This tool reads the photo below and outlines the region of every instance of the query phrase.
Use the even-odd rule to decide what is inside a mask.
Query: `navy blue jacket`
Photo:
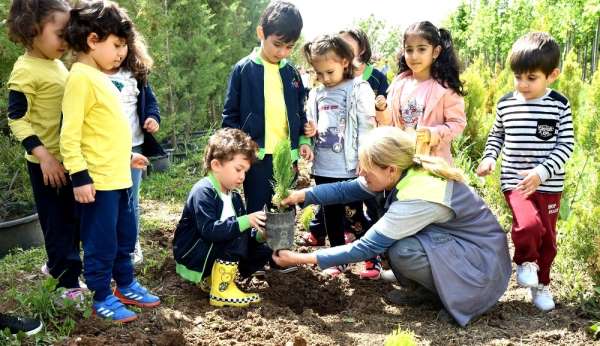
[[[196,183],[191,190],[184,207],[182,216],[175,231],[173,242],[173,254],[177,264],[185,266],[188,271],[193,271],[204,277],[209,276],[217,254],[222,252],[222,248],[226,247],[230,241],[238,237],[244,232],[250,232],[245,209],[240,195],[232,190],[232,201],[235,212],[238,217],[230,217],[225,220],[220,220],[223,207],[223,202],[219,194],[217,181],[209,175]]]
[[[137,112],[140,126],[144,135],[144,142],[142,145],[142,154],[148,157],[167,155],[165,152],[156,140],[153,135],[148,132],[144,129],[144,124],[147,118],[153,118],[160,124],[161,119],[160,116],[160,112],[157,100],[149,84],[148,83],[144,83],[138,80],[138,84],[137,86],[139,91],[137,103]]]
[[[240,60],[234,67],[230,77],[224,105],[222,127],[238,128],[249,134],[259,147],[259,158],[264,157],[265,135],[265,124],[264,75],[264,68],[257,49],[255,49],[252,54]],[[296,69],[283,59],[279,64],[284,93],[284,98],[286,106],[291,146],[296,152],[300,144],[310,144],[310,140],[303,136],[306,119],[304,108],[305,91],[299,74]]]

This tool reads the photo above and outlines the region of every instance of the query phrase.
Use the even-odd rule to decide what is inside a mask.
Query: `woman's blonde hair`
[[[448,180],[453,180],[463,182],[466,180],[463,173],[460,169],[451,166],[442,158],[430,156],[415,155],[415,150],[416,136],[412,134],[395,127],[386,126],[374,129],[367,134],[359,149],[359,155],[360,169],[368,171],[375,167],[383,168],[394,166],[400,170],[405,171],[414,166],[421,167],[432,174]]]

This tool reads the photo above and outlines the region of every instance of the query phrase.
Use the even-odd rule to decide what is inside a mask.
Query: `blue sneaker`
[[[118,298],[113,295],[109,295],[105,300],[101,301],[94,301],[93,306],[93,313],[103,318],[123,323],[132,321],[137,319],[137,315],[132,311],[126,308],[126,306],[121,303]]]
[[[118,297],[123,304],[132,305],[145,308],[154,307],[160,305],[160,300],[157,296],[153,295],[144,287],[140,285],[138,281],[134,279],[132,283],[125,287],[118,287],[115,291],[115,296]]]

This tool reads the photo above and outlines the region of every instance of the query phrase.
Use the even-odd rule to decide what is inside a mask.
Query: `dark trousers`
[[[40,165],[28,161],[27,165],[37,210],[45,242],[45,247],[48,259],[47,264],[50,274],[57,279],[59,287],[72,288],[79,287],[79,278],[82,268],[79,245],[79,227],[75,212],[75,203],[72,186],[68,177],[65,172],[68,184],[60,188],[56,188],[44,185],[43,176]]]
[[[273,252],[269,247],[264,244],[257,242],[254,238],[251,231],[248,230],[243,232],[236,238],[232,240],[218,244],[218,250],[216,254],[216,258],[227,261],[234,262],[239,262],[239,272],[241,277],[247,277],[264,267],[271,258]]]
[[[309,228],[311,233],[317,238],[324,238],[326,234],[332,247],[345,244],[344,237],[344,230],[354,230],[354,233],[361,235],[368,229],[368,223],[363,213],[362,202],[358,201],[347,204],[338,204],[334,205],[320,206],[315,218],[311,223]],[[334,178],[318,176],[313,176],[316,184],[318,185],[351,180],[354,178]]]
[[[81,235],[84,251],[84,276],[89,289],[94,292],[94,300],[99,301],[104,300],[111,292],[110,282],[113,277],[118,286],[125,286],[130,284],[134,278],[133,266],[130,255],[134,250],[137,230],[134,210],[130,202],[129,189],[108,191],[96,191],[95,201],[91,203],[78,203],[81,223]]]
[[[533,262],[539,265],[538,278],[539,282],[545,285],[550,284],[550,269],[557,252],[556,235],[556,224],[560,205],[561,193],[548,193],[534,192],[529,198],[524,198],[520,191],[513,190],[503,193],[513,214],[513,221],[511,235],[515,247],[514,262],[519,265],[525,262]]]
[[[263,159],[255,161],[247,173],[243,184],[244,188],[244,195],[246,203],[246,207],[248,213],[252,213],[263,209],[266,204],[268,209],[271,205],[271,200],[273,193],[272,181],[273,177],[272,155],[265,155]]]

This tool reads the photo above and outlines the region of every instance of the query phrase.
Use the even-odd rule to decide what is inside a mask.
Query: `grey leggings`
[[[434,283],[428,258],[426,253],[419,240],[415,237],[407,237],[396,242],[387,252],[391,268],[399,282],[402,286],[409,287],[414,286],[415,283],[426,288],[428,290],[437,295],[437,291]]]

